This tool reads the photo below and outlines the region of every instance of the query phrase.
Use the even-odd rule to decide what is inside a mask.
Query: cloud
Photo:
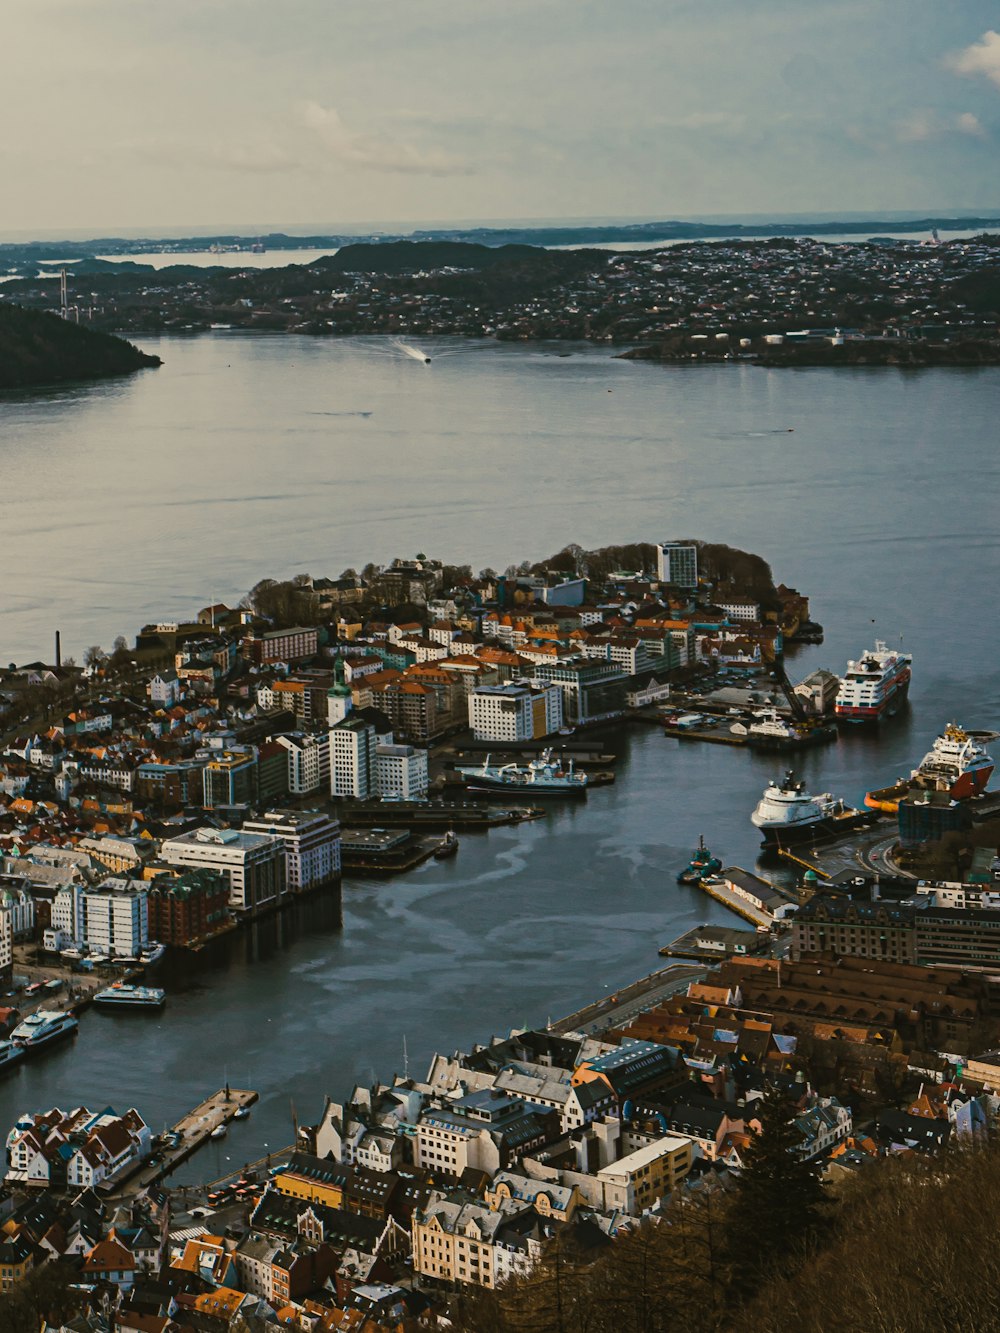
[[[945,63],[955,73],[971,76],[984,75],[1000,88],[1000,33],[993,30],[987,30],[981,39],[962,50],[947,57]]]
[[[918,108],[897,120],[893,126],[895,138],[899,143],[920,143],[957,133],[979,138],[986,138],[986,130],[977,116],[969,112],[945,118],[932,111]]]
[[[961,113],[956,119],[955,127],[959,132],[976,137],[985,138],[986,134],[985,128],[977,116],[972,113]]]
[[[332,157],[346,164],[377,172],[450,176],[472,174],[472,167],[457,155],[436,148],[423,149],[406,142],[396,141],[377,133],[367,134],[351,130],[346,126],[335,108],[326,108],[313,100],[299,104],[298,112],[304,125],[315,132]]]

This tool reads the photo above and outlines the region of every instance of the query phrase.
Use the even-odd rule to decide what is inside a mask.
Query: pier
[[[547,1024],[547,1030],[559,1034],[578,1032],[592,1034],[622,1025],[657,1005],[663,1000],[687,988],[690,982],[704,980],[707,968],[675,964],[659,970],[621,988],[616,992],[589,1004],[565,1018]]]
[[[220,1126],[227,1126],[235,1120],[238,1112],[251,1106],[257,1102],[259,1095],[256,1091],[233,1089],[227,1085],[201,1103],[181,1118],[170,1132],[176,1139],[176,1145],[161,1151],[145,1161],[137,1171],[124,1178],[107,1180],[99,1191],[111,1198],[121,1198],[136,1194],[165,1178],[203,1146]]]

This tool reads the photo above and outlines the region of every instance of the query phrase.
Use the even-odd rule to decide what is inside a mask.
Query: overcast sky
[[[448,220],[907,210],[997,209],[1000,205],[1000,4],[980,0],[498,0],[6,0],[0,22],[0,235],[205,227],[324,226],[370,221]]]

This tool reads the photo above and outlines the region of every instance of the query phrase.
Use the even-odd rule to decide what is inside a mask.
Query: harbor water
[[[997,370],[773,370],[731,365],[668,368],[616,360],[609,348],[430,340],[424,366],[378,339],[334,340],[222,334],[140,340],[165,365],[124,381],[0,399],[0,552],[7,575],[0,597],[0,654],[6,662],[50,656],[54,629],[74,655],[149,621],[189,615],[210,601],[233,601],[262,576],[325,575],[419,551],[479,568],[544,557],[563,546],[701,536],[764,554],[779,579],[808,593],[827,640],[788,657],[794,680],[820,665],[839,671],[877,635],[915,655],[910,707],[881,734],[850,732],[802,757],[802,779],[854,802],[915,766],[946,721],[996,728],[1000,707],[993,585],[1000,531],[995,505]],[[463,1047],[513,1026],[544,1022],[661,965],[657,947],[701,921],[741,924],[716,902],[673,881],[701,834],[724,863],[753,868],[758,842],[748,816],[781,757],[666,739],[657,729],[633,727],[608,738],[621,753],[616,782],[533,823],[462,836],[459,855],[388,882],[345,880],[342,897],[310,900],[157,979],[169,992],[162,1013],[84,1013],[78,1037],[17,1066],[0,1081],[0,1126],[29,1108],[135,1104],[158,1131],[228,1080],[262,1093],[251,1117],[192,1159],[178,1179],[205,1179],[291,1141],[291,1107],[305,1123],[358,1082],[425,1071],[432,1050]]]

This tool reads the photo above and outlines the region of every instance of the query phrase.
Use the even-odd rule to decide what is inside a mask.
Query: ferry
[[[24,1058],[25,1052],[24,1048],[9,1040],[0,1040],[0,1072]]]
[[[547,749],[522,768],[512,763],[491,766],[488,754],[482,765],[470,766],[456,765],[456,771],[466,779],[466,789],[470,791],[510,793],[514,791],[530,791],[532,797],[581,797],[586,795],[588,779],[586,774],[574,772],[572,759],[564,770],[560,760],[553,759],[552,749]]]
[[[107,988],[96,993],[93,998],[95,1005],[106,1008],[139,1009],[162,1008],[165,1002],[165,991],[161,988],[137,986],[128,983],[118,982]]]
[[[886,717],[893,716],[905,703],[910,683],[912,655],[888,649],[884,641],[876,640],[874,648],[865,651],[857,661],[849,661],[846,675],[842,678],[835,701],[835,716],[838,721],[848,723],[877,723]]]
[[[750,819],[762,834],[764,847],[778,847],[795,842],[832,838],[873,822],[873,814],[848,807],[843,800],[828,793],[814,795],[807,792],[803,783],[796,781],[794,774],[788,771],[783,780],[769,783]]]
[[[951,722],[935,740],[931,749],[908,779],[901,779],[892,786],[867,792],[864,803],[867,807],[887,813],[897,813],[900,800],[912,789],[943,792],[953,800],[961,801],[982,795],[994,770],[994,761],[984,747],[968,731]]]
[[[40,1010],[26,1018],[16,1027],[11,1035],[11,1041],[27,1050],[37,1049],[58,1039],[76,1034],[79,1025],[76,1017],[68,1011]]]

